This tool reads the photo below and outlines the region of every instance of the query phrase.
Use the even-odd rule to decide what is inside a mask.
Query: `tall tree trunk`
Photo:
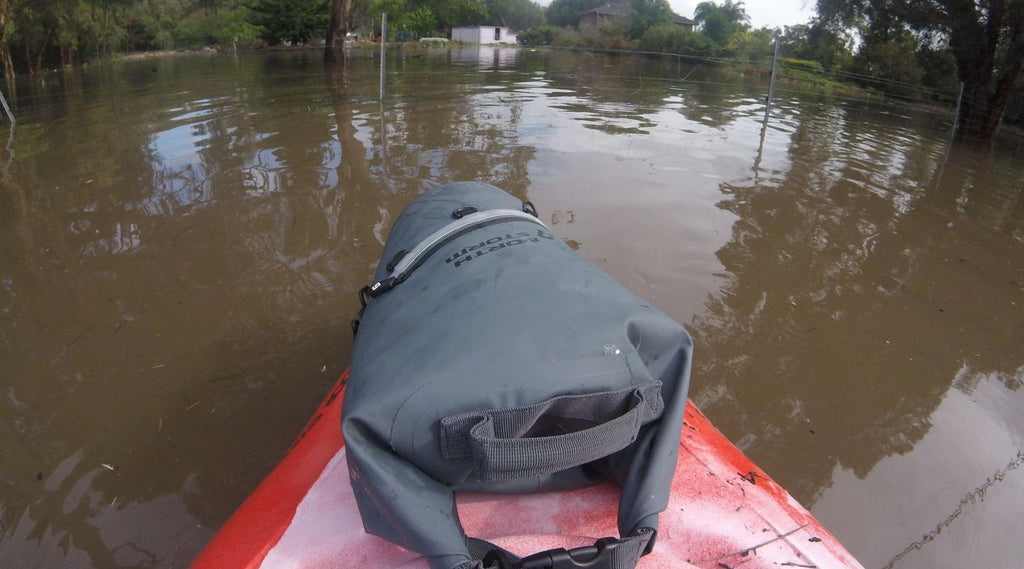
[[[990,140],[994,135],[1000,123],[1006,105],[996,106],[989,104],[988,89],[984,86],[975,85],[969,88],[965,84],[965,93],[961,104],[957,130],[957,138],[966,142],[985,142]]]
[[[987,20],[981,19],[973,2],[953,2],[948,5],[951,24],[951,45],[957,64],[958,74],[964,84],[964,94],[958,119],[957,138],[964,141],[988,142],[993,139],[1008,105],[1014,82],[1021,71],[1024,58],[1024,11],[1015,6],[1013,2],[994,1],[988,4]]]
[[[44,38],[40,43],[39,47],[36,54],[35,68],[37,72],[42,71],[43,67],[43,59],[46,49],[52,38],[55,29],[52,26],[47,32]]]
[[[3,68],[5,77],[9,84],[14,80],[14,72],[13,63],[11,59],[8,41],[8,37],[6,33],[7,23],[10,16],[10,0],[0,0],[0,64]]]
[[[9,49],[5,41],[4,44],[0,49],[0,65],[3,65],[5,78],[9,85],[13,84],[15,76],[14,66]]]
[[[24,40],[25,56],[25,62],[27,66],[30,75],[34,75],[36,71],[33,66],[34,60],[34,56],[31,43],[27,38]]]
[[[325,52],[324,56],[326,61],[336,61],[340,55],[341,58],[345,58],[344,43],[346,35],[349,30],[349,20],[352,4],[352,0],[332,0],[331,13],[330,22],[325,41]]]

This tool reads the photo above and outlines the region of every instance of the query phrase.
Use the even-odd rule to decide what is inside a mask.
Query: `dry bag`
[[[496,567],[631,568],[654,546],[658,514],[666,508],[678,451],[691,362],[692,341],[683,327],[632,294],[569,248],[538,219],[534,209],[492,185],[462,181],[437,188],[416,198],[394,223],[373,283],[360,294],[365,302],[356,338],[341,420],[352,484],[365,530],[427,557],[433,569]],[[549,550],[520,559],[492,544],[464,535],[455,506],[456,490],[513,493],[553,491],[593,484],[609,479],[622,488],[617,518],[620,538],[606,538],[583,550]]]

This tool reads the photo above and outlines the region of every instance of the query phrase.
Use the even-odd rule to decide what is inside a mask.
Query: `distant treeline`
[[[15,73],[31,73],[78,64],[127,52],[215,47],[257,47],[265,45],[321,45],[327,32],[331,0],[47,0],[0,0],[0,64],[8,78]],[[443,35],[454,26],[498,23],[517,29],[524,29],[544,23],[544,8],[530,0],[350,0],[346,30],[361,31],[368,37],[379,31],[373,27],[382,12],[388,12],[392,31],[405,31],[423,36]]]
[[[520,42],[532,45],[638,50],[671,53],[712,60],[765,64],[771,57],[776,36],[780,41],[780,52],[788,68],[831,81],[852,84],[913,101],[925,101],[956,105],[963,84],[959,134],[970,139],[988,139],[1003,120],[1024,125],[1024,76],[1020,73],[1024,56],[1024,0],[980,0],[971,3],[958,0],[934,0],[924,3],[913,0],[817,0],[817,15],[808,22],[779,29],[767,28],[753,29],[742,1],[700,2],[693,13],[694,30],[677,24],[665,0],[629,0],[629,14],[596,20],[581,18],[580,13],[606,5],[607,0],[553,0],[546,10],[546,24],[519,33]]]
[[[553,0],[546,9],[532,0],[47,0],[0,0],[0,63],[6,76],[74,65],[131,51],[294,45],[338,45],[345,33],[366,39],[378,37],[381,12],[389,14],[389,39],[447,35],[452,27],[464,25],[505,25],[517,31],[521,44],[640,50],[761,64],[770,57],[777,36],[788,67],[839,82],[852,83],[909,99],[956,104],[962,83],[961,134],[977,139],[990,138],[1002,120],[1024,123],[1024,0],[929,0],[817,0],[817,14],[809,22],[777,29],[753,29],[742,1],[704,2],[698,4],[692,17],[695,27],[672,11],[666,0]],[[600,14],[582,15],[596,8]]]

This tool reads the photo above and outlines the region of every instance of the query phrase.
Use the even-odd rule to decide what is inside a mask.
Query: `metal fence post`
[[[765,123],[768,120],[776,75],[779,44],[779,39],[777,36],[775,39],[774,51],[773,55],[769,91],[766,99],[765,118]]]
[[[6,99],[0,90],[0,103],[11,123],[12,129],[16,122],[16,121]]]
[[[380,72],[380,99],[383,100],[385,93],[385,80],[386,58],[387,28],[387,14],[382,12],[381,19],[381,49]]]
[[[951,139],[955,134],[958,128],[963,97],[965,85],[964,82],[961,82],[960,89],[957,101],[952,130]]]

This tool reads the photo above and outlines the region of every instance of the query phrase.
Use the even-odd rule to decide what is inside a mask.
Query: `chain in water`
[[[979,487],[971,491],[962,499],[954,510],[947,518],[937,525],[935,529],[924,535],[921,540],[912,543],[887,563],[883,569],[892,569],[896,563],[912,551],[921,549],[925,545],[933,541],[961,515],[965,506],[975,503],[984,498],[990,488],[998,482],[1003,480],[1007,474],[1024,464],[1024,450],[1018,452],[1015,458],[1009,462],[1005,468],[998,470]]]

